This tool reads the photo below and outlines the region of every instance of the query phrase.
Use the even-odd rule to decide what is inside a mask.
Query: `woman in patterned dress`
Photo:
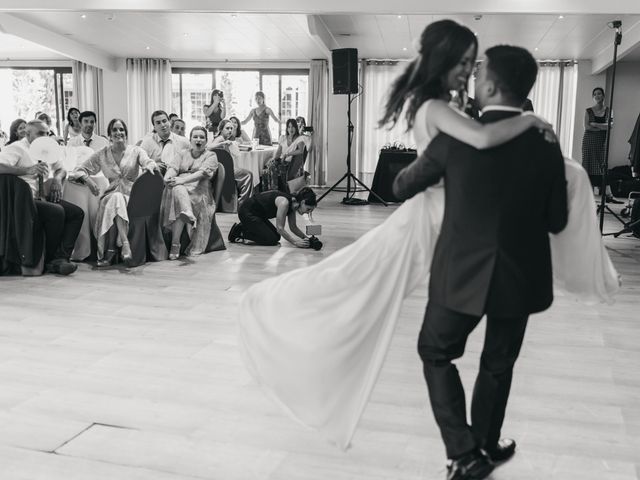
[[[585,130],[582,142],[582,164],[589,176],[592,186],[600,188],[602,184],[602,177],[604,165],[605,147],[607,132],[607,125],[608,107],[604,106],[605,96],[603,88],[595,87],[592,92],[594,103],[592,107],[587,108],[585,112],[584,123]],[[607,201],[611,203],[624,203],[612,198],[610,187],[606,186]]]
[[[243,122],[242,120],[242,125],[247,124],[252,118],[254,122],[254,130],[252,138],[258,139],[260,145],[272,145],[271,135],[269,125],[269,116],[278,124],[280,120],[275,115],[270,107],[266,106],[265,101],[265,96],[263,92],[259,91],[255,95],[255,100],[258,106],[251,110],[249,114]]]
[[[207,245],[216,208],[211,183],[211,179],[218,170],[218,161],[215,153],[206,150],[207,132],[203,126],[195,126],[190,133],[191,148],[180,153],[168,164],[168,168],[164,178],[167,187],[163,193],[161,208],[162,227],[171,231],[171,248],[169,256],[169,260],[176,260],[180,253],[180,239],[184,228],[186,227],[191,241],[186,251],[187,255],[198,255],[204,252]]]
[[[110,145],[96,152],[75,168],[69,178],[82,179],[94,195],[100,195],[99,188],[91,177],[102,171],[104,175],[110,182],[100,202],[94,227],[94,234],[97,240],[97,267],[105,267],[110,265],[115,255],[116,241],[122,248],[122,255],[125,263],[131,260],[131,250],[127,235],[129,221],[127,211],[127,205],[133,184],[138,177],[142,168],[152,173],[158,169],[157,164],[149,158],[146,152],[138,146],[127,145],[128,130],[124,121],[120,119],[112,119],[106,129],[110,140]]]

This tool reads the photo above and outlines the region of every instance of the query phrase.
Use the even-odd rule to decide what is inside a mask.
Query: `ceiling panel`
[[[102,12],[51,11],[47,12],[25,12],[14,15],[114,57],[161,57],[175,60],[284,61],[305,61],[326,56],[309,32],[306,14],[255,14],[160,12],[121,12],[114,15]],[[322,15],[320,19],[338,46],[358,48],[360,58],[412,58],[416,53],[416,45],[425,26],[438,19],[451,18],[466,25],[478,35],[481,52],[489,46],[502,43],[520,45],[531,50],[539,58],[547,59],[574,58],[590,58],[611,46],[614,32],[607,27],[607,22],[620,17],[627,28],[640,21],[639,15],[567,15],[561,19],[556,15],[493,14],[481,15],[466,14],[452,15],[341,15]],[[0,42],[0,58],[62,58],[48,50],[34,44],[18,46],[10,42]]]

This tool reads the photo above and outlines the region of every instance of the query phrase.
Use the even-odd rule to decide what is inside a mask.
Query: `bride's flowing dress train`
[[[403,300],[419,285],[426,285],[432,254],[438,235],[444,211],[444,188],[437,186],[415,196],[396,209],[384,222],[354,242],[314,265],[265,280],[249,288],[241,300],[239,311],[239,344],[247,369],[265,391],[296,420],[317,430],[340,448],[347,448],[375,384],[390,344]],[[576,162],[567,159],[567,180],[569,184],[569,226],[560,234],[552,237],[555,284],[590,301],[610,301],[618,286],[617,274],[604,248],[596,223],[594,203],[586,174]],[[419,151],[426,149],[429,139],[426,135],[426,102],[417,113],[414,134]]]

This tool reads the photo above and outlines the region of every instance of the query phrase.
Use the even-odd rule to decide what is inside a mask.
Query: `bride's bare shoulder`
[[[449,109],[448,103],[439,99],[429,99],[422,104],[416,113],[415,122],[414,121],[415,126],[427,132],[430,138],[432,138],[439,133],[439,131],[434,120],[435,117],[442,113],[443,109]]]

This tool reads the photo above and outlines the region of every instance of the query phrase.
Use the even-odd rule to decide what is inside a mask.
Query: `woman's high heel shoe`
[[[180,254],[180,244],[174,244],[172,243],[169,255],[169,260],[176,260],[179,258]]]
[[[111,265],[116,253],[114,249],[111,249],[107,250],[103,258],[102,259],[98,259],[96,263],[97,267],[102,268],[108,267]]]
[[[132,260],[132,254],[130,245],[128,241],[124,242],[121,248],[121,252],[123,261],[126,266],[129,266]]]

